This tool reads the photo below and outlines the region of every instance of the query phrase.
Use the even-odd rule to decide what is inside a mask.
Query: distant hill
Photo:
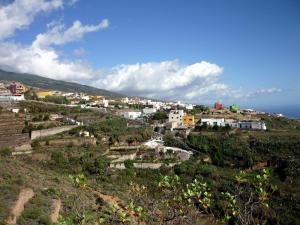
[[[14,81],[18,81],[28,86],[44,89],[64,91],[65,92],[81,92],[86,93],[92,95],[97,95],[106,96],[114,98],[120,97],[124,96],[124,95],[117,93],[84,85],[76,83],[57,80],[47,78],[36,75],[30,74],[25,74],[12,72],[8,72],[0,69],[0,80]]]

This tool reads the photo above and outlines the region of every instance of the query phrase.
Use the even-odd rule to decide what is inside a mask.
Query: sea
[[[293,119],[300,119],[300,106],[271,106],[273,107],[263,108],[258,108],[258,110],[270,113],[276,113],[276,114],[280,113],[284,115],[286,117]]]

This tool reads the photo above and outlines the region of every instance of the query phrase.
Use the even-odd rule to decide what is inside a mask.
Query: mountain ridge
[[[114,98],[123,97],[126,95],[114,92],[85,85],[77,83],[47,78],[42,76],[38,75],[23,73],[11,72],[4,70],[0,68],[0,80],[14,81],[18,81],[28,86],[44,89],[56,90],[60,91],[69,92],[81,92],[92,95],[100,95]]]

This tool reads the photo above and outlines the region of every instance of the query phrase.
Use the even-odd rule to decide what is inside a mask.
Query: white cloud
[[[57,52],[54,48],[49,47],[49,45],[56,44],[62,44],[81,39],[87,32],[94,32],[100,29],[106,28],[109,24],[108,20],[104,20],[97,25],[82,25],[80,21],[75,21],[71,27],[67,29],[59,22],[52,23],[48,25],[49,31],[44,34],[39,34],[31,46],[19,44],[12,41],[2,41],[5,39],[13,35],[17,29],[23,29],[30,25],[38,12],[46,12],[63,7],[63,0],[52,0],[48,1],[44,0],[15,0],[15,1],[0,8],[0,41],[0,68],[23,73],[32,73],[56,79],[69,80],[77,81],[90,79],[94,76],[95,72],[89,65],[80,61],[70,61],[62,60]]]
[[[51,29],[46,32],[47,33],[38,34],[35,41],[34,41],[32,45],[33,47],[42,48],[47,47],[51,45],[62,45],[71,42],[80,40],[86,33],[95,32],[108,27],[109,23],[108,19],[103,19],[99,24],[95,25],[82,25],[81,21],[76,20],[73,24],[72,26],[67,29],[64,28],[66,27],[62,24],[57,24],[51,25]]]
[[[251,91],[246,91],[241,89],[235,89],[220,81],[224,69],[219,65],[203,61],[188,65],[183,65],[177,60],[173,60],[171,61],[141,63],[130,65],[120,65],[109,70],[104,73],[95,81],[91,82],[92,85],[101,88],[121,92],[132,95],[143,96],[160,99],[181,100],[191,102],[195,102],[210,103],[218,99],[231,101],[234,100],[241,100],[243,101],[249,98],[270,94],[281,91],[281,89],[275,88],[268,88]]]
[[[171,60],[173,61],[154,62],[129,65],[121,65],[113,68],[100,77],[97,81],[93,83],[96,87],[106,88],[110,90],[120,91],[125,93],[129,93],[133,95],[142,95],[152,97],[158,97],[180,99],[193,99],[207,92],[205,89],[216,90],[219,88],[216,83],[223,71],[223,68],[215,64],[204,61],[189,65],[181,65],[178,60]]]
[[[83,48],[77,48],[73,50],[73,54],[78,57],[81,57],[86,55],[86,50]]]
[[[68,5],[72,6],[76,4],[79,0],[69,0],[68,3]]]
[[[270,94],[279,93],[283,91],[281,90],[283,89],[274,87],[272,88],[264,88],[258,89],[254,91],[247,93],[247,96],[245,97],[252,98],[250,97],[255,97],[261,95]]]
[[[46,12],[63,7],[63,0],[53,0],[49,1],[43,0],[15,0],[13,3],[0,7],[0,40],[2,40],[12,36],[16,30],[25,28],[32,23],[33,20],[36,15],[41,12]]]
[[[53,22],[47,25],[50,30],[42,34],[38,34],[32,45],[26,45],[18,44],[13,42],[5,41],[0,42],[0,68],[6,69],[12,71],[24,73],[30,73],[56,79],[76,81],[92,79],[96,73],[88,64],[79,60],[75,61],[62,60],[59,54],[51,45],[61,45],[70,42],[80,40],[86,33],[93,32],[103,29],[109,26],[109,20],[105,19],[96,25],[84,25],[78,20],[74,22],[72,26],[66,29],[64,25],[60,22]],[[83,54],[84,49],[77,49],[77,53]]]
[[[24,73],[30,73],[56,79],[77,81],[80,80],[87,80],[93,77],[95,72],[90,66],[85,64],[81,62],[73,61],[62,61],[59,56],[57,52],[53,49],[45,49],[35,48],[31,46],[25,46],[13,43],[0,43],[0,68],[6,69],[6,70],[19,72]]]

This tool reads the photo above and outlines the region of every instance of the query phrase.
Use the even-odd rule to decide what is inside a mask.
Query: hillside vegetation
[[[38,120],[46,120],[49,113],[56,113],[74,118],[100,118],[69,131],[37,139],[32,142],[32,154],[12,155],[13,150],[8,148],[0,149],[0,225],[16,216],[16,223],[8,224],[57,224],[61,225],[132,224],[183,224],[206,224],[248,225],[261,224],[291,225],[300,224],[299,210],[300,182],[300,139],[299,122],[271,117],[265,118],[271,126],[268,131],[244,130],[214,130],[194,131],[184,138],[171,134],[163,136],[167,146],[174,146],[193,151],[193,155],[186,160],[178,163],[177,156],[171,152],[160,152],[140,146],[154,135],[149,125],[130,126],[129,121],[123,118],[86,109],[74,108],[34,102],[23,102],[18,106],[27,108],[26,118],[28,123]],[[161,167],[139,169],[135,165],[141,163],[161,163]],[[89,131],[90,136],[83,136],[79,131]],[[124,168],[117,167],[118,164],[124,164]],[[129,155],[136,155],[132,159]]]

